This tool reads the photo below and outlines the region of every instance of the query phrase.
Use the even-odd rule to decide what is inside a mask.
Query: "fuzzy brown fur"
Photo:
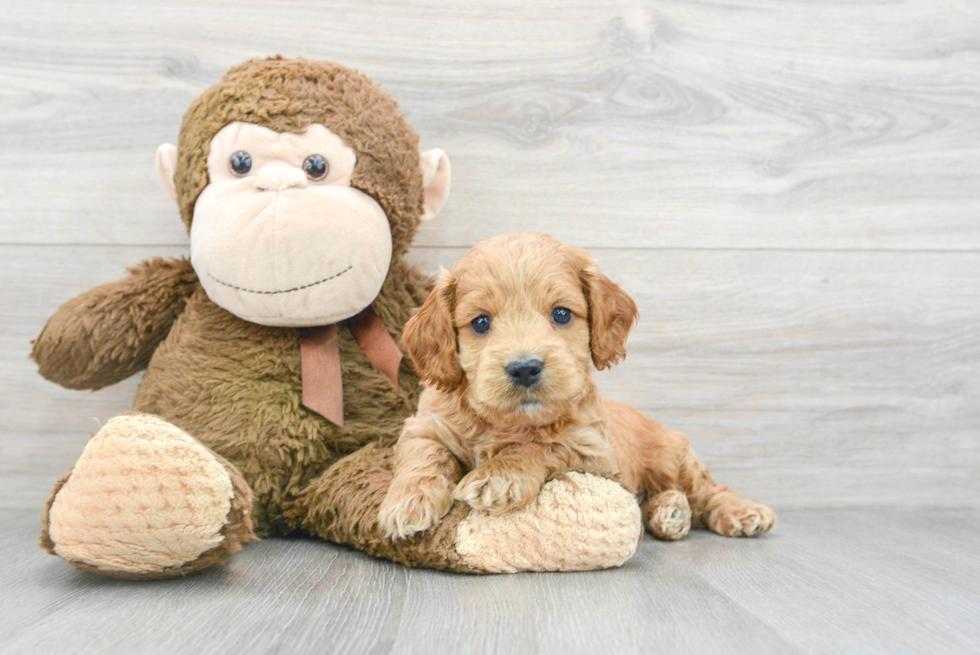
[[[344,325],[340,327],[345,423],[342,429],[302,406],[298,330],[290,328],[265,327],[239,319],[213,303],[206,295],[187,259],[151,259],[131,271],[128,278],[98,287],[66,303],[51,318],[35,342],[32,355],[45,378],[74,389],[102,388],[146,368],[133,408],[173,423],[220,456],[236,488],[223,546],[186,565],[158,575],[176,575],[217,562],[257,535],[306,533],[345,543],[407,563],[468,571],[453,554],[449,531],[396,547],[381,541],[376,525],[377,508],[390,475],[383,450],[358,450],[369,444],[392,444],[417,404],[419,382],[408,360],[403,361],[396,386],[369,362]],[[208,184],[206,160],[210,138],[231,121],[245,121],[280,131],[298,131],[315,122],[327,126],[359,154],[352,184],[374,198],[384,209],[392,226],[393,252],[390,270],[372,307],[397,341],[401,328],[429,293],[433,281],[402,260],[418,225],[423,204],[417,135],[398,112],[394,101],[364,76],[335,64],[274,58],[240,65],[190,106],[182,125],[175,181],[183,220],[189,227],[197,197]],[[329,467],[352,452],[359,458],[338,469]],[[52,550],[46,520],[41,544]],[[242,504],[252,505],[241,517]]]
[[[211,139],[227,124],[237,121],[259,125],[276,131],[298,133],[314,123],[321,124],[337,135],[357,153],[370,155],[359,157],[350,184],[376,200],[384,210],[391,223],[394,259],[404,254],[413,239],[422,213],[423,181],[419,165],[418,136],[397,109],[395,101],[364,75],[335,63],[274,57],[259,61],[250,61],[232,68],[223,79],[196,99],[185,114],[178,141],[179,160],[174,180],[182,217],[189,230],[197,198],[209,183],[206,160]]]
[[[387,535],[401,539],[436,526],[455,500],[465,501],[475,509],[499,513],[530,505],[547,479],[563,469],[586,467],[617,478],[628,490],[643,497],[644,521],[655,535],[669,540],[683,537],[692,523],[728,536],[751,536],[769,531],[776,516],[764,505],[741,499],[727,487],[715,484],[706,466],[697,460],[685,436],[667,429],[628,406],[601,397],[592,380],[589,361],[602,370],[625,356],[625,340],[638,315],[635,304],[620,287],[601,274],[585,251],[558,243],[543,233],[503,236],[479,244],[442,278],[417,315],[405,327],[404,342],[426,386],[416,416],[408,420],[396,447],[396,472],[379,514]],[[530,357],[544,362],[540,380],[528,388],[507,377],[507,364]],[[559,306],[571,310],[574,318],[565,326],[552,321],[552,311]],[[481,315],[492,320],[489,331],[480,335],[470,325]]]
[[[198,287],[197,276],[186,259],[168,260],[156,257],[128,270],[131,276],[121,281],[101,286],[67,302],[51,317],[34,343],[32,357],[38,364],[42,376],[69,389],[99,389],[118,382],[146,368],[157,347],[167,336],[176,319],[183,311],[187,300]]]

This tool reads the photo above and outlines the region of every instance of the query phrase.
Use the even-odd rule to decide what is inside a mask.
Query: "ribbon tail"
[[[299,329],[302,384],[302,404],[340,427],[344,426],[343,396],[338,327],[334,324],[321,327]]]
[[[397,344],[373,309],[369,306],[350,320],[349,325],[350,330],[355,340],[370,362],[390,379],[394,385],[398,388],[398,373],[403,355]]]

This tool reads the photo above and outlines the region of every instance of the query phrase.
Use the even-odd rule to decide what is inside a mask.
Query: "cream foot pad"
[[[641,513],[635,497],[617,483],[594,475],[573,472],[545,484],[536,500],[524,510],[497,515],[473,511],[457,527],[456,549],[465,564],[487,572],[546,571],[568,571],[600,569],[620,566],[634,554],[642,534]]]
[[[220,533],[227,520],[233,495],[233,485],[229,474],[210,451],[182,430],[159,418],[143,414],[127,414],[112,419],[90,440],[70,477],[57,494],[48,515],[48,531],[56,553],[66,560],[120,573],[145,574],[181,566],[220,544],[224,538]]]

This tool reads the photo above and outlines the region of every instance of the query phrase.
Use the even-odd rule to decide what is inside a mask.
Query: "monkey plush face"
[[[438,149],[419,154],[418,137],[397,111],[397,105],[366,77],[336,64],[275,57],[238,66],[194,102],[183,120],[179,148],[164,144],[157,152],[158,169],[168,190],[179,206],[190,233],[192,265],[211,301],[241,318],[262,325],[289,327],[321,326],[350,318],[369,306],[381,290],[393,259],[406,251],[419,221],[436,215],[448,195],[450,171],[447,156]]]
[[[375,299],[387,274],[392,252],[391,232],[385,212],[374,199],[350,185],[357,158],[353,150],[324,126],[313,123],[303,134],[281,133],[259,126],[235,121],[222,129],[211,141],[207,162],[210,183],[196,201],[191,231],[191,261],[208,295],[215,303],[247,321],[268,325],[308,326],[332,323],[357,314]]]

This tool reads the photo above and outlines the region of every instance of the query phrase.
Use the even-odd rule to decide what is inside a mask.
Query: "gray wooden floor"
[[[589,652],[978,652],[980,465],[980,3],[973,0],[402,0],[0,0],[0,520],[0,652]],[[36,516],[53,482],[67,471],[99,424],[130,407],[138,378],[95,393],[70,392],[42,380],[27,357],[32,339],[58,305],[148,257],[187,254],[187,235],[156,175],[153,152],[161,142],[175,142],[181,116],[193,98],[236,62],[273,53],[341,61],[373,77],[396,98],[428,148],[441,146],[453,160],[453,192],[442,215],[422,227],[409,256],[430,272],[452,264],[479,239],[534,228],[592,250],[604,270],[634,296],[642,313],[624,364],[597,377],[603,391],[686,433],[718,479],[770,504],[781,516],[776,532],[759,541],[727,541],[700,532],[673,546],[648,540],[625,569],[604,573],[477,578],[413,571],[314,541],[253,544],[224,570],[162,583],[125,583],[79,574],[35,547]]]
[[[647,537],[636,556],[621,569],[603,572],[476,577],[412,570],[333,545],[315,542],[271,540],[250,545],[224,568],[177,580],[134,583],[85,575],[33,546],[37,517],[20,512],[0,512],[5,530],[0,538],[0,586],[3,590],[0,635],[3,653],[373,653],[613,653],[621,655],[636,653],[976,653],[980,644],[980,534],[975,528],[980,512],[972,510],[837,510],[783,513],[778,531],[758,540],[728,540],[699,530],[680,542],[667,544]]]

